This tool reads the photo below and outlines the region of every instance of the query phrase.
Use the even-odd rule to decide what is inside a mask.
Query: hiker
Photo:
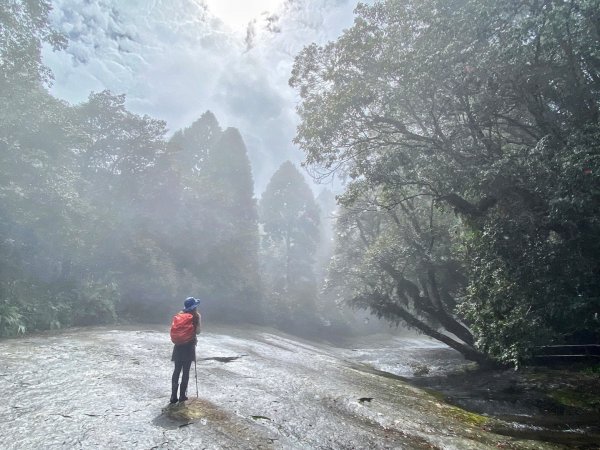
[[[184,309],[174,316],[171,331],[171,338],[175,345],[174,346],[171,359],[174,363],[174,370],[172,376],[172,390],[170,403],[183,402],[187,400],[186,392],[189,379],[189,374],[192,362],[196,362],[195,348],[197,341],[196,335],[200,332],[200,324],[201,318],[197,308],[201,301],[192,297],[188,297],[184,303]],[[180,386],[178,385],[180,373],[182,373]],[[179,387],[179,399],[177,395]]]

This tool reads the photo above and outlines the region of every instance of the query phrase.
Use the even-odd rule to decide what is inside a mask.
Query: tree
[[[403,322],[409,327],[435,338],[462,353],[466,358],[485,364],[489,363],[488,358],[476,348],[472,333],[455,313],[457,299],[464,285],[461,261],[453,254],[454,232],[459,225],[456,219],[436,209],[429,198],[416,195],[401,202],[391,196],[365,189],[361,182],[354,182],[340,199],[342,207],[337,223],[338,239],[329,274],[328,291],[340,298],[344,298],[356,307],[369,310],[379,318],[385,318],[397,324]]]
[[[152,176],[154,183],[152,190],[153,208],[159,212],[154,222],[157,227],[156,233],[163,233],[163,247],[173,254],[180,267],[186,267],[190,270],[198,270],[201,263],[205,258],[206,248],[211,241],[202,235],[201,230],[206,231],[206,221],[210,216],[206,202],[210,201],[207,189],[207,180],[202,171],[207,162],[207,157],[210,150],[220,138],[223,132],[216,118],[211,112],[207,111],[189,127],[175,132],[169,141],[166,153],[160,159]],[[200,235],[191,242],[185,240],[173,239],[173,236],[188,236],[191,235]]]
[[[4,256],[0,262],[0,335],[79,324],[105,323],[130,314],[137,320],[163,320],[176,307],[170,300],[181,299],[193,294],[207,297],[207,312],[221,311],[224,318],[246,321],[259,317],[258,241],[257,212],[250,166],[241,136],[234,128],[223,132],[210,111],[167,143],[165,122],[128,111],[125,96],[106,91],[91,94],[86,102],[73,107],[52,97],[45,86],[51,81],[51,72],[43,66],[40,52],[43,44],[61,48],[67,41],[51,29],[48,22],[49,2],[13,0],[0,4],[0,98],[5,106],[0,117],[0,250]]]
[[[298,54],[290,82],[303,98],[298,110],[302,120],[296,140],[306,153],[306,161],[319,176],[339,169],[375,194],[399,193],[408,189],[442,208],[450,208],[462,217],[464,229],[460,232],[468,279],[463,311],[475,334],[477,347],[501,360],[516,362],[527,356],[533,346],[549,340],[561,341],[577,334],[597,335],[600,331],[598,290],[599,256],[597,245],[600,230],[596,218],[600,209],[597,191],[600,65],[596,50],[599,43],[597,22],[599,1],[546,1],[390,0],[370,6],[358,5],[356,23],[337,40],[322,47],[311,45]],[[398,206],[407,202],[397,195]]]
[[[254,184],[246,147],[238,130],[234,128],[227,128],[207,153],[206,162],[200,170],[204,189],[203,196],[203,204],[205,217],[204,228],[195,232],[211,233],[206,245],[206,256],[200,269],[202,276],[210,287],[211,304],[205,308],[212,308],[216,316],[220,315],[225,321],[262,320],[259,303],[260,285],[258,266],[258,215],[256,201],[254,197]]]
[[[44,43],[58,49],[64,45],[64,37],[52,30],[46,18],[50,9],[49,1],[13,1],[0,4],[0,99],[2,106],[0,117],[0,238],[3,257],[0,263],[0,335],[22,332],[34,328],[50,328],[64,320],[68,307],[54,295],[63,287],[62,255],[74,253],[68,244],[77,232],[63,225],[70,220],[77,221],[76,207],[80,203],[75,191],[72,154],[61,151],[71,143],[64,126],[71,118],[65,105],[49,96],[44,85],[51,79],[51,72],[42,64],[41,48]],[[41,304],[45,302],[46,312],[42,315]]]
[[[322,322],[327,328],[323,331],[327,330],[334,334],[340,335],[344,333],[350,333],[357,328],[353,312],[346,305],[341,303],[325,289],[328,282],[329,269],[334,253],[335,233],[339,210],[334,193],[325,187],[315,199],[319,209],[319,240],[314,257],[315,261],[315,273],[317,285],[317,311]]]
[[[139,116],[127,110],[125,104],[125,94],[115,95],[108,91],[93,93],[89,96],[88,101],[79,106],[77,112],[81,122],[83,144],[79,153],[82,171],[86,177],[94,177],[96,181],[108,181],[114,184],[116,179],[131,194],[131,187],[135,187],[135,177],[145,173],[156,164],[157,160],[165,151],[166,122],[145,116]]]
[[[170,140],[165,155],[160,159],[153,176],[156,181],[152,195],[154,209],[160,211],[153,219],[150,225],[162,248],[172,256],[176,271],[180,273],[180,291],[187,296],[191,293],[207,300],[202,311],[213,320],[232,322],[261,320],[260,301],[260,283],[258,271],[258,231],[256,202],[253,195],[253,179],[245,145],[239,132],[232,127],[223,131],[212,113],[207,111],[189,127],[176,132]]]
[[[149,223],[156,217],[153,201],[155,168],[166,152],[166,122],[131,113],[125,106],[125,95],[115,95],[108,91],[90,94],[88,101],[74,108],[76,134],[79,140],[76,152],[80,174],[78,184],[80,193],[92,206],[87,216],[88,222],[85,228],[86,240],[90,244],[87,265],[95,277],[107,278],[118,286],[122,297],[120,314],[133,313],[138,316],[153,311],[152,317],[166,312],[162,307],[164,299],[173,297],[176,291],[173,264],[169,257],[162,251]]]
[[[179,147],[178,154],[178,166],[188,172],[199,172],[206,161],[209,151],[222,135],[222,131],[214,114],[210,111],[206,111],[200,118],[193,122],[191,126],[176,132],[170,140],[171,145]]]
[[[7,323],[6,317],[0,317],[0,334],[33,329],[55,328],[70,323],[70,312],[75,299],[69,293],[74,287],[71,270],[73,262],[81,261],[82,210],[86,209],[85,201],[78,195],[76,182],[78,174],[72,150],[74,142],[65,124],[72,123],[72,117],[67,107],[50,96],[40,85],[26,91],[17,103],[10,101],[4,104],[12,113],[0,120],[0,145],[6,144],[0,151],[0,246],[4,257],[0,263],[0,302],[18,318],[8,330],[2,330]]]
[[[4,95],[17,96],[32,86],[38,86],[51,80],[52,76],[50,70],[42,63],[41,52],[42,44],[49,44],[55,51],[66,47],[66,37],[49,26],[48,15],[51,9],[51,2],[44,0],[33,0],[23,1],[17,0],[0,3],[0,90]]]
[[[278,323],[292,329],[300,330],[306,326],[315,322],[316,279],[314,273],[314,258],[319,237],[319,210],[311,190],[301,174],[291,162],[285,161],[273,175],[263,194],[259,204],[260,218],[263,234],[264,272],[271,294],[272,307]]]

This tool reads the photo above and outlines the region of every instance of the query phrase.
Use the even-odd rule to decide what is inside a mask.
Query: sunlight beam
[[[273,13],[277,8],[281,4],[282,0],[204,0],[210,12],[224,22],[225,24],[234,29],[238,29],[245,28],[250,21],[264,13]]]

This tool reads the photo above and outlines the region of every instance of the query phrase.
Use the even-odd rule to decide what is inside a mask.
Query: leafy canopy
[[[306,152],[306,163],[319,178],[337,171],[360,183],[363,190],[404,204],[405,195],[429,197],[440,210],[458,212],[463,220],[462,243],[456,255],[464,258],[468,283],[462,310],[476,336],[479,348],[502,360],[518,361],[537,343],[572,339],[578,335],[600,332],[598,227],[599,199],[598,195],[600,68],[598,21],[600,4],[597,0],[560,1],[470,0],[387,0],[371,6],[358,5],[354,25],[335,41],[321,47],[313,44],[298,54],[290,82],[302,96],[298,111],[302,119],[295,142]]]

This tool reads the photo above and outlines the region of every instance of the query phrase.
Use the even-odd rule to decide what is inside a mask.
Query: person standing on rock
[[[189,378],[189,374],[192,362],[196,361],[195,349],[197,342],[197,335],[200,331],[201,316],[197,309],[200,300],[188,296],[184,303],[184,309],[174,316],[171,327],[171,339],[174,344],[171,360],[174,362],[174,370],[172,376],[172,389],[170,403],[183,402],[188,399],[186,394]],[[179,384],[179,378],[181,372],[181,384]]]

